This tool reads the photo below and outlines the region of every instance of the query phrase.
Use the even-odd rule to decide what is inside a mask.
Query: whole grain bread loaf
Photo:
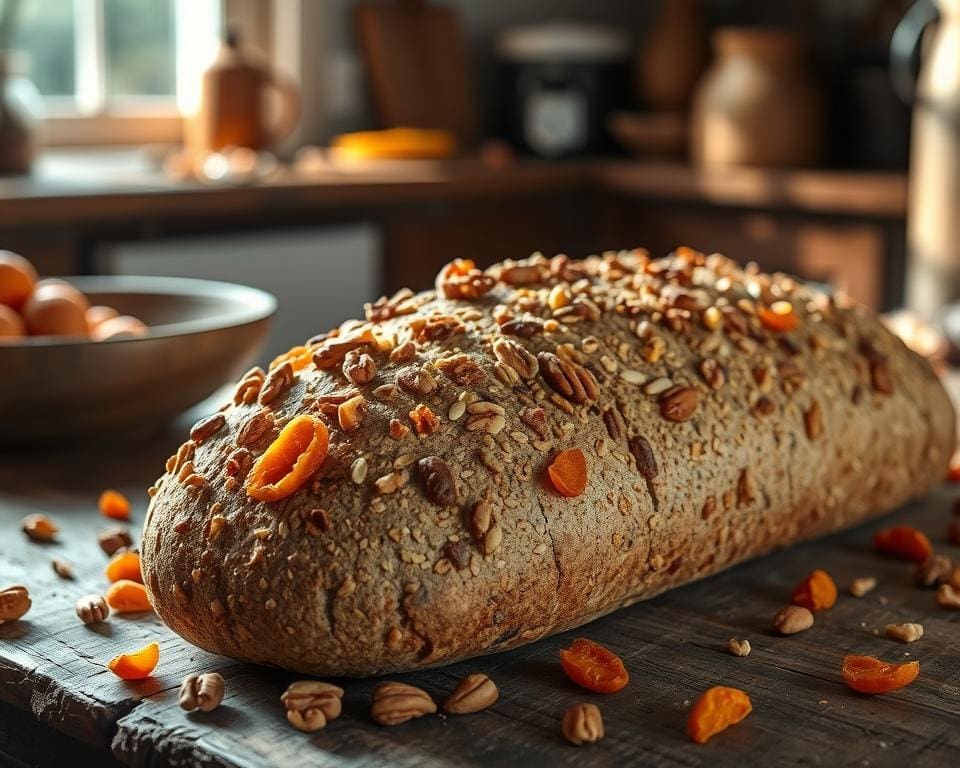
[[[322,675],[362,676],[425,667],[529,643],[759,554],[850,525],[898,506],[940,482],[955,444],[953,408],[934,372],[864,308],[815,291],[786,276],[741,269],[725,257],[681,249],[659,261],[638,250],[576,260],[538,256],[481,271],[461,260],[444,267],[434,292],[402,292],[366,307],[366,320],[349,322],[243,377],[231,403],[196,425],[153,489],[142,544],[143,568],[152,602],[169,627],[203,648],[241,659]],[[586,459],[586,490],[566,497],[578,478],[551,478],[549,467],[559,452],[578,449]]]

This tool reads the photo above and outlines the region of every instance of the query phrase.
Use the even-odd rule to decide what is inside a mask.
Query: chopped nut
[[[497,338],[493,345],[494,354],[500,362],[516,373],[520,379],[529,380],[535,377],[539,370],[539,364],[536,358],[524,347],[520,343],[508,338]]]
[[[440,427],[440,420],[429,407],[420,402],[414,409],[409,412],[409,416],[414,426],[416,432],[419,436],[424,437],[431,435]]]
[[[179,695],[179,704],[181,708],[187,711],[199,710],[203,712],[209,712],[217,708],[223,700],[225,684],[223,677],[219,674],[214,672],[199,674],[194,673],[188,676],[182,682]]]
[[[379,684],[372,693],[371,717],[377,724],[385,726],[393,726],[424,715],[436,713],[436,706],[431,697],[425,691],[410,685],[392,681]]]
[[[592,373],[582,366],[572,361],[564,359],[548,352],[542,352],[537,355],[541,373],[551,388],[564,398],[578,404],[587,404],[595,401],[599,393],[599,387]]]
[[[57,576],[65,580],[74,580],[74,573],[72,565],[66,561],[61,559],[56,558],[52,560],[52,567]]]
[[[341,714],[344,689],[329,683],[311,680],[292,683],[280,698],[286,710],[288,722],[300,731],[307,732],[317,731],[325,727],[328,721],[335,719]]]
[[[58,527],[44,515],[38,513],[29,515],[21,521],[21,529],[32,541],[45,543],[53,541],[58,531]]]
[[[342,367],[342,371],[345,377],[352,383],[358,386],[368,383],[373,378],[376,373],[376,365],[374,360],[369,354],[358,349],[353,349],[346,353]]]
[[[337,415],[339,424],[344,431],[349,432],[353,432],[359,427],[365,411],[366,405],[365,398],[361,395],[357,395],[338,405]]]
[[[444,460],[436,456],[430,456],[419,460],[416,465],[423,485],[425,494],[430,501],[439,506],[452,506],[457,504],[458,497],[457,488],[450,469]]]
[[[899,640],[906,643],[911,643],[922,638],[924,631],[923,626],[918,623],[905,623],[901,624],[890,624],[886,625],[885,632],[888,637]]]
[[[938,588],[936,595],[936,601],[941,607],[956,610],[960,609],[960,591],[950,584],[941,584]]]
[[[858,598],[863,597],[877,587],[877,579],[873,577],[859,577],[854,579],[850,586],[850,594]]]
[[[940,554],[932,554],[917,567],[914,576],[916,583],[921,586],[929,587],[948,582],[953,571],[953,562],[948,556]]]
[[[789,605],[778,612],[773,619],[773,626],[780,633],[786,635],[794,634],[808,629],[813,626],[814,620],[813,613],[805,607],[793,605]]]
[[[286,361],[269,372],[259,392],[258,401],[261,405],[270,405],[292,384],[295,376],[291,363]]]
[[[577,746],[596,742],[603,738],[604,732],[602,717],[599,709],[593,703],[583,703],[572,706],[565,711],[562,722],[562,732],[568,742]]]
[[[665,392],[659,401],[661,415],[669,421],[678,422],[688,421],[694,414],[699,404],[699,393],[693,387],[685,386],[679,386]]]
[[[79,599],[76,603],[75,608],[77,615],[84,624],[92,624],[104,621],[109,617],[110,611],[109,607],[104,598],[98,594],[89,594]]]
[[[10,621],[16,621],[28,612],[32,604],[27,588],[21,585],[13,585],[0,589],[0,624]]]
[[[245,374],[238,383],[235,389],[233,399],[234,405],[249,404],[256,400],[262,387],[266,374],[260,367],[254,367]]]
[[[409,480],[409,473],[405,470],[399,470],[380,477],[374,481],[374,486],[378,493],[385,494],[390,494],[395,492],[407,484]]]
[[[354,460],[351,466],[351,480],[356,484],[362,484],[366,478],[368,469],[368,464],[367,459],[361,456]]]
[[[255,444],[269,432],[274,427],[274,422],[272,414],[268,411],[264,410],[257,413],[250,417],[240,428],[237,433],[236,442],[238,446],[243,446]]]
[[[730,653],[736,656],[745,657],[749,655],[751,651],[751,644],[747,639],[742,640],[735,638],[731,638],[728,642],[727,646]]]
[[[221,430],[226,423],[226,417],[221,413],[215,413],[196,422],[190,430],[190,437],[194,442],[198,444],[211,437]]]
[[[444,703],[444,710],[449,714],[459,715],[475,713],[484,710],[497,701],[499,694],[496,684],[484,673],[473,673],[462,679],[451,695]]]

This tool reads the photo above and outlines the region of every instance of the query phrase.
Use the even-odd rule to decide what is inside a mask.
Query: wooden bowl
[[[194,279],[158,277],[105,276],[66,278],[96,304],[103,304],[141,319],[150,329],[147,337],[96,342],[82,339],[35,337],[0,344],[0,445],[87,440],[123,442],[142,438],[156,432],[173,417],[211,395],[224,384],[238,377],[252,362],[264,340],[277,300],[263,291],[234,284]]]

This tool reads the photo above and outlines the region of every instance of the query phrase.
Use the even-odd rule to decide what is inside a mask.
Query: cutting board
[[[423,0],[387,0],[357,4],[354,10],[355,29],[366,69],[374,107],[380,128],[401,127],[449,130],[467,146],[477,140],[477,123],[475,97],[468,73],[466,44],[458,13],[453,8],[430,5]]]
[[[377,727],[369,718],[369,695],[377,680],[336,681],[346,689],[343,716],[312,736],[295,731],[285,720],[279,697],[297,675],[236,662],[189,646],[149,614],[88,627],[77,621],[72,604],[79,595],[104,589],[104,558],[95,535],[106,522],[96,512],[96,497],[104,487],[120,487],[134,502],[135,531],[143,520],[147,499],[144,492],[183,433],[176,432],[139,447],[96,451],[0,455],[0,584],[24,583],[33,592],[34,606],[22,621],[0,625],[0,766],[12,752],[22,764],[102,766],[111,754],[123,764],[278,768],[282,766],[603,766],[960,766],[960,613],[937,608],[931,591],[912,586],[910,565],[880,557],[870,545],[872,532],[882,526],[907,521],[927,531],[940,551],[960,558],[960,548],[948,545],[943,538],[958,489],[947,487],[883,520],[766,557],[613,614],[587,626],[513,651],[395,678],[421,686],[440,702],[468,672],[484,671],[499,685],[500,698],[489,711],[462,717],[430,716],[392,728]],[[586,692],[565,679],[557,653],[579,635],[605,644],[623,658],[632,679],[623,691],[606,697]],[[718,683],[748,690],[755,711],[743,722],[703,746],[693,744],[683,732],[689,706],[699,693]],[[839,602],[804,633],[784,638],[771,632],[770,621],[795,586],[813,568],[827,568],[841,587]],[[889,660],[920,659],[918,681],[902,691],[875,698],[857,694],[841,683],[841,656],[850,652],[874,654]],[[184,675],[216,669],[227,679],[225,703],[215,712],[186,714],[177,706],[177,690]],[[607,735],[596,745],[574,748],[562,740],[559,718],[567,707],[588,700],[601,708]],[[123,683],[104,668],[109,658],[156,639],[162,648],[155,676],[139,683]],[[32,512],[45,512],[62,527],[57,544],[30,543],[19,531],[19,519]],[[925,628],[923,640],[908,646],[883,637],[887,622],[921,621]],[[875,575],[879,588],[860,600],[846,594],[852,578]],[[730,637],[749,638],[754,650],[747,658],[732,657],[725,648]],[[61,581],[51,570],[53,556],[73,562],[77,580]]]

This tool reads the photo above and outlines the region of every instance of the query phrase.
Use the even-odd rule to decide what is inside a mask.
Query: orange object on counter
[[[450,131],[409,128],[400,128],[342,134],[334,139],[331,146],[335,157],[350,160],[379,159],[436,159],[449,157],[456,153],[457,145],[456,137]]]
[[[128,579],[121,579],[110,585],[105,594],[105,598],[110,608],[119,613],[137,613],[154,611],[150,602],[145,587],[142,583]]]
[[[699,744],[705,743],[715,735],[740,722],[752,711],[752,704],[748,695],[742,690],[724,686],[715,686],[704,692],[696,701],[690,711],[687,723],[687,731],[692,740]]]
[[[912,661],[900,664],[884,662],[872,656],[846,655],[842,661],[842,676],[849,687],[861,693],[872,694],[886,693],[905,687],[914,681],[919,674],[920,666],[919,661]]]
[[[111,559],[106,567],[105,574],[111,582],[115,582],[123,580],[128,580],[143,583],[141,568],[140,557],[138,553],[130,550],[116,553]]]
[[[150,676],[158,663],[160,654],[160,649],[158,643],[154,642],[133,653],[119,655],[108,662],[107,667],[119,677],[124,680],[139,680]]]
[[[102,515],[109,518],[124,521],[129,521],[130,517],[131,507],[129,500],[122,494],[112,489],[108,489],[101,494],[98,501],[98,507]]]
[[[813,611],[820,611],[830,608],[836,603],[837,595],[837,587],[830,574],[820,568],[812,572],[797,586],[792,595],[791,602],[795,605],[801,606]]]
[[[561,664],[566,674],[572,681],[589,690],[599,693],[614,693],[624,688],[629,681],[629,674],[620,658],[602,645],[585,638],[578,638],[566,649],[560,651]]]
[[[874,536],[874,545],[881,552],[914,562],[921,563],[933,554],[933,547],[927,535],[912,526],[904,525],[899,525],[879,531]]]

